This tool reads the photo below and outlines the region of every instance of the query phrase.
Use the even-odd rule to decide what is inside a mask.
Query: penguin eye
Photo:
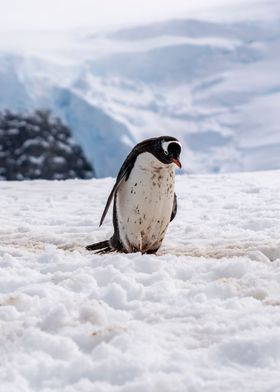
[[[167,155],[165,156],[169,155],[169,151],[167,150],[169,150],[169,146],[171,142],[169,141],[162,141],[161,143],[161,147],[164,153],[164,155]]]

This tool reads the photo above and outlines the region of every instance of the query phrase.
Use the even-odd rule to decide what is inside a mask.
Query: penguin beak
[[[182,167],[181,162],[180,163],[179,159],[173,158],[171,159],[174,164],[180,168]]]

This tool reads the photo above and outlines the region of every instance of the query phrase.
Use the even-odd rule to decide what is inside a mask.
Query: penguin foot
[[[105,240],[97,243],[86,246],[86,249],[90,251],[95,251],[96,254],[103,254],[110,253],[115,251],[110,245],[110,244],[109,240]]]

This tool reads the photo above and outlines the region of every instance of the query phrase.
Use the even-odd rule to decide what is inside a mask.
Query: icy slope
[[[279,74],[280,54],[280,25],[277,12],[274,20],[268,21],[264,19],[246,21],[246,17],[231,23],[182,19],[150,24],[108,33],[93,34],[91,30],[54,33],[23,34],[19,36],[0,36],[0,108],[8,107],[14,110],[32,110],[37,107],[49,107],[72,128],[76,141],[80,143],[87,157],[96,169],[98,177],[114,175],[132,146],[143,138],[157,135],[170,134],[178,137],[183,142],[185,151],[184,168],[189,173],[224,172],[275,169],[279,169],[280,139],[278,115],[280,79]]]
[[[162,249],[157,256],[143,256],[139,254],[97,256],[86,252],[83,247],[90,242],[108,237],[112,231],[110,219],[98,230],[98,223],[107,195],[113,183],[112,179],[83,181],[49,182],[0,183],[0,294],[0,333],[1,390],[12,392],[38,391],[42,392],[143,391],[253,391],[279,391],[280,341],[280,238],[280,171],[250,174],[177,177],[177,190],[179,205],[178,215],[170,227]]]
[[[280,24],[278,20],[268,23],[263,22],[218,23],[189,20],[178,20],[120,31],[110,36],[119,51],[91,60],[91,77],[88,77],[88,87],[82,86],[96,103],[100,91],[99,102],[113,115],[117,115],[136,135],[147,136],[153,132],[159,134],[171,133],[178,137],[184,142],[186,151],[185,166],[189,172],[219,172],[268,169],[279,168],[280,138],[277,109],[279,105]],[[106,84],[97,80],[96,75],[106,80]],[[108,78],[111,82],[108,87]]]

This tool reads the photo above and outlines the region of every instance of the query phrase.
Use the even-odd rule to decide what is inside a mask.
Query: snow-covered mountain
[[[9,108],[15,110],[28,110],[36,108],[50,108],[66,122],[99,176],[115,175],[122,161],[133,144],[144,138],[164,134],[176,135],[184,144],[183,164],[186,172],[220,172],[244,170],[273,169],[280,167],[280,137],[278,116],[280,93],[280,25],[278,20],[270,21],[223,23],[193,20],[173,20],[102,34],[93,34],[89,31],[74,31],[70,33],[42,33],[38,35],[26,34],[0,44],[1,55],[0,60],[0,108]]]

